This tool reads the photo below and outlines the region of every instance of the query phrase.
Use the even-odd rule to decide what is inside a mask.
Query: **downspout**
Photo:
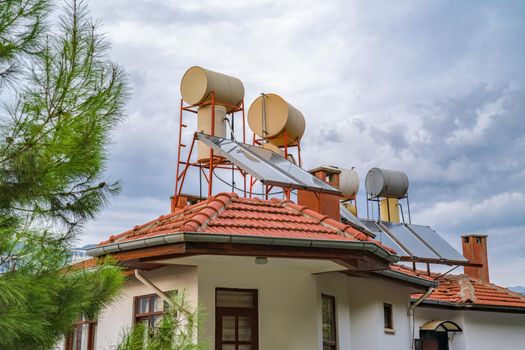
[[[410,349],[412,350],[414,349],[415,329],[414,311],[416,307],[430,296],[434,289],[434,287],[429,287],[429,288],[426,293],[422,295],[419,299],[409,306],[408,310],[407,315],[409,319],[409,329],[410,345]]]
[[[149,280],[144,276],[142,275],[138,269],[135,269],[134,272],[135,277],[142,283],[146,286],[151,289],[165,301],[172,307],[173,307],[173,303],[169,296],[165,294],[162,290],[155,285]]]
[[[159,288],[143,275],[142,275],[138,269],[135,269],[134,272],[135,277],[142,283],[146,286],[154,291],[160,297],[172,307],[176,306],[176,307],[180,308],[183,312],[187,314],[191,314],[191,312],[183,307],[183,305],[174,305],[174,302],[172,298],[171,298]]]

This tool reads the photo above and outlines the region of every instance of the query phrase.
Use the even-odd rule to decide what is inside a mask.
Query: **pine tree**
[[[74,1],[62,8],[58,23],[49,25],[51,5],[48,0],[0,0],[0,99],[7,106],[0,115],[0,266],[12,266],[11,270],[0,275],[0,349],[50,349],[69,332],[75,319],[81,315],[94,319],[101,309],[115,298],[123,281],[121,270],[107,262],[88,270],[68,271],[68,251],[76,241],[84,226],[119,188],[118,182],[105,181],[103,174],[110,133],[123,116],[123,110],[129,91],[124,70],[108,59],[108,43],[97,31],[97,24],[90,20],[85,2]]]

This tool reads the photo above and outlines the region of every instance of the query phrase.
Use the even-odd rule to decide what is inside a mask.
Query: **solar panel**
[[[446,260],[458,261],[462,261],[467,262],[467,259],[456,250],[447,242],[440,236],[434,230],[428,226],[417,225],[409,224],[408,228],[434,248],[434,250]]]
[[[360,219],[365,226],[371,231],[375,234],[375,239],[390,248],[394,249],[398,255],[403,256],[411,256],[411,254],[409,253],[392,239],[386,232],[382,230],[376,222],[371,220]]]
[[[400,223],[382,222],[378,223],[372,220],[364,219],[359,219],[366,227],[376,235],[375,239],[396,251],[401,256],[422,261],[428,260],[439,261],[446,263],[462,264],[469,262],[436,232],[431,228],[427,226],[409,224],[407,225]]]
[[[335,194],[340,195],[340,191],[322,181],[274,152],[270,150],[226,139],[225,138],[198,133],[198,139],[213,149],[214,153],[225,158],[266,185],[271,185],[283,187]]]
[[[388,222],[381,222],[380,225],[382,228],[386,228],[387,231],[392,237],[395,240],[404,247],[407,252],[412,253],[409,255],[416,257],[423,258],[442,259],[422,241],[408,229],[405,225]]]
[[[340,214],[341,218],[346,220],[347,221],[352,224],[352,226],[359,228],[365,231],[371,235],[373,237],[375,237],[375,234],[355,216],[342,204],[340,204]]]

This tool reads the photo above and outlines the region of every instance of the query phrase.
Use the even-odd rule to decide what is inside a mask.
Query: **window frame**
[[[322,293],[321,296],[322,305],[321,306],[321,325],[322,345],[324,350],[326,346],[331,350],[338,350],[338,339],[337,318],[337,314],[336,297],[331,295],[326,294]],[[334,340],[325,340],[323,331],[322,327],[324,323],[323,316],[323,305],[325,299],[330,300],[332,317],[333,329],[332,335]]]
[[[81,318],[73,323],[73,329],[70,334],[67,335],[64,342],[64,350],[71,350],[75,348],[73,342],[75,333],[79,333],[82,334],[82,326],[88,323],[87,337],[88,339],[87,350],[95,350],[95,340],[98,322],[99,321],[88,320],[84,320]],[[81,341],[82,337],[77,337],[77,347],[79,339]]]
[[[395,332],[394,318],[393,311],[393,304],[384,302],[383,305],[384,326],[385,333],[390,334],[394,334]]]
[[[215,290],[215,350],[222,350],[222,345],[234,345],[236,350],[237,350],[239,345],[251,345],[251,350],[259,350],[258,323],[258,289],[252,289],[230,288],[217,287]],[[237,341],[239,340],[223,342],[222,337],[222,330],[221,325],[223,316],[233,316],[237,317],[242,316],[247,316],[251,317],[253,321],[251,324],[251,341],[244,344],[238,344],[243,342]],[[227,291],[248,292],[252,294],[253,300],[253,308],[237,307],[220,307],[217,303],[217,297],[220,291]],[[238,336],[238,329],[236,326],[236,340]]]
[[[154,327],[153,321],[155,316],[164,316],[167,310],[165,309],[166,301],[164,301],[163,306],[163,310],[159,311],[151,311],[155,304],[151,302],[152,297],[163,299],[156,293],[149,294],[134,296],[133,301],[133,325],[136,325],[138,320],[147,318],[148,322],[148,327]],[[150,311],[146,313],[137,314],[138,310],[138,303],[140,299],[144,299],[148,297],[148,303]],[[177,291],[164,292],[169,294]]]

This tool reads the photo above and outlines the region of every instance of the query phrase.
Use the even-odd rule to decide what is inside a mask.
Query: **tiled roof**
[[[457,306],[479,306],[525,308],[525,296],[521,294],[513,292],[503,287],[490,283],[483,282],[466,275],[448,275],[437,278],[439,285],[427,299],[428,302],[436,302],[447,303]],[[422,294],[413,294],[411,298],[415,299],[419,298]]]
[[[373,242],[390,252],[396,254],[393,250],[374,240],[362,231],[287,200],[272,199],[268,200],[241,198],[235,193],[222,193],[193,205],[166,215],[161,216],[154,220],[117,235],[110,236],[109,240],[101,242],[98,246],[173,233],[186,232],[273,237],[320,240],[355,241]]]
[[[405,266],[396,264],[390,264],[390,269],[397,272],[402,273],[406,275],[420,278],[425,279],[430,281],[434,281],[437,276],[432,274],[430,276],[425,272],[417,270],[414,270]]]

